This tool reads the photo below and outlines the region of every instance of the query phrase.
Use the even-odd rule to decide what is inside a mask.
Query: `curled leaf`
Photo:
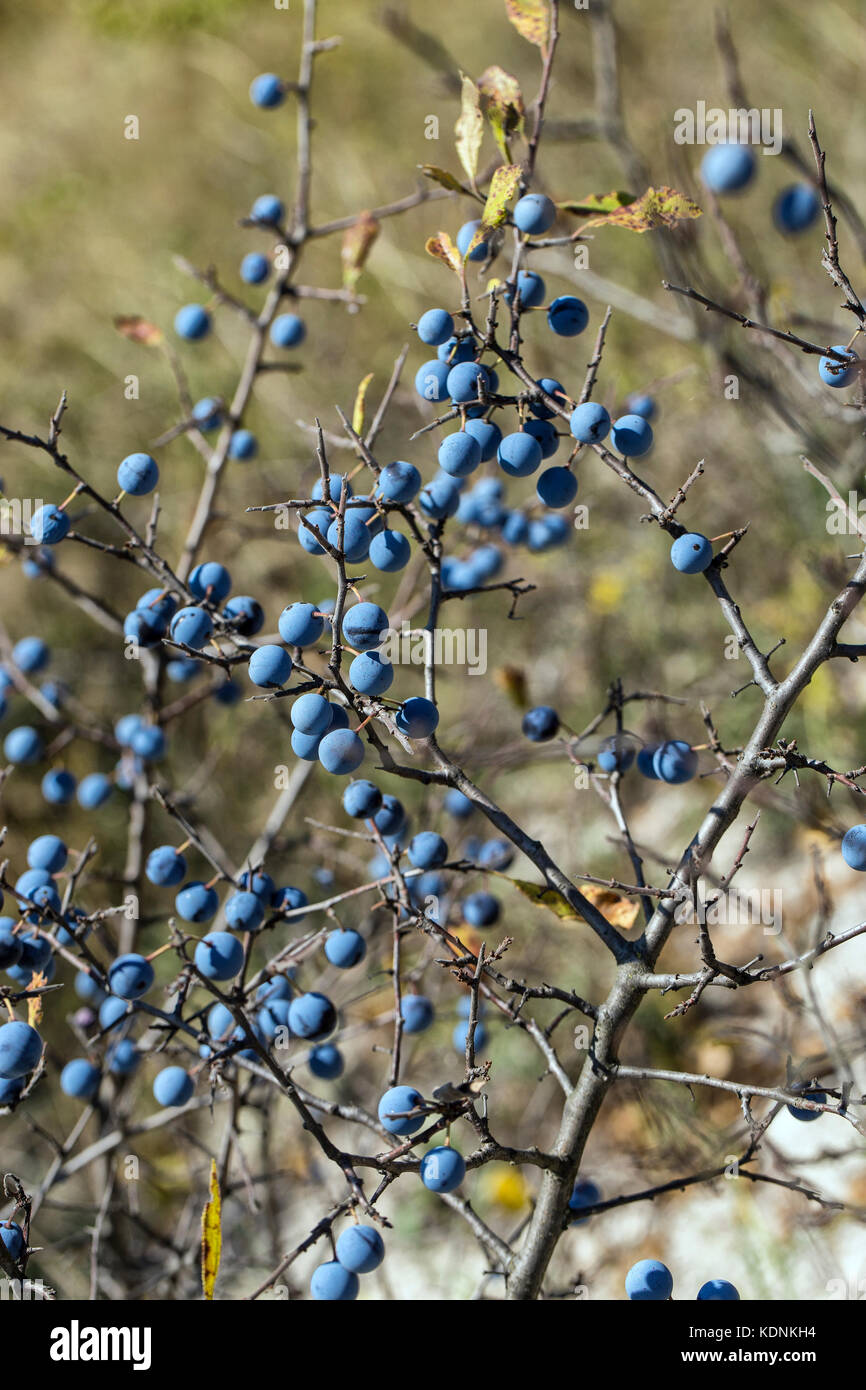
[[[456,150],[462,165],[473,185],[477,174],[479,154],[483,138],[484,126],[483,116],[480,107],[480,94],[474,82],[463,74],[462,80],[461,113],[455,126]]]
[[[581,890],[584,897],[596,907],[610,924],[622,930],[627,930],[634,925],[638,915],[639,903],[623,897],[611,889],[598,885],[585,885]],[[580,920],[580,913],[570,906],[557,890],[518,879],[510,879],[520,892],[536,905],[546,908],[562,921]]]
[[[221,1199],[216,1162],[212,1159],[209,1185],[210,1195],[202,1214],[201,1269],[202,1287],[205,1300],[212,1302],[215,1282],[220,1263],[221,1245]]]
[[[507,14],[509,19],[524,39],[542,48],[548,45],[550,34],[550,11],[549,0],[505,0]]]
[[[478,86],[483,106],[501,154],[506,163],[511,163],[508,141],[510,135],[522,132],[525,112],[521,90],[516,78],[497,65],[490,65],[479,79]]]
[[[353,289],[359,278],[371,249],[380,231],[380,225],[376,218],[368,211],[363,211],[344,234],[341,254],[343,265],[343,284],[345,289]]]
[[[140,316],[119,316],[114,319],[114,324],[116,328],[122,335],[130,340],[142,343],[148,346],[158,346],[163,340],[163,333],[157,326]]]
[[[418,166],[424,175],[449,190],[460,193],[468,192],[462,183],[449,171],[433,165],[423,164]]]
[[[35,1027],[40,1023],[43,1013],[43,996],[37,995],[28,999],[28,1021],[31,1027]],[[48,980],[42,972],[34,971],[29,983],[29,988],[37,989],[48,984]]]
[[[448,234],[440,231],[435,237],[429,238],[425,244],[425,249],[429,255],[441,260],[458,275],[462,275],[463,259]]]
[[[583,216],[589,216],[594,214],[615,212],[618,208],[635,203],[635,195],[629,192],[616,190],[604,195],[591,194],[581,200],[560,202],[556,205],[562,210]]]

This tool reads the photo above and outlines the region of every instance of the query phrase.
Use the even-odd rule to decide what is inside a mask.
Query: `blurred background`
[[[801,174],[788,156],[762,157],[752,186],[712,214],[697,176],[703,149],[673,142],[676,109],[730,105],[729,73],[703,6],[614,3],[619,92],[605,4],[592,16],[562,4],[562,34],[535,186],[559,201],[668,183],[706,209],[671,233],[593,228],[583,269],[566,246],[537,253],[549,294],[578,293],[590,306],[590,327],[579,340],[555,339],[540,314],[525,323],[527,364],[578,393],[605,306],[614,306],[596,396],[617,415],[634,390],[656,397],[655,446],[639,471],[669,497],[703,458],[706,467],[681,516],[710,537],[749,524],[726,577],[760,646],[786,639],[774,669],[785,672],[848,572],[856,537],[827,534],[827,493],[802,467],[804,453],[846,494],[863,483],[863,430],[852,392],[828,392],[809,358],[761,339],[662,290],[664,276],[823,343],[847,342],[852,329],[820,264],[823,224],[786,237],[773,225],[773,199]],[[69,392],[63,444],[80,472],[110,496],[119,459],[151,444],[181,416],[165,353],[120,336],[114,318],[139,314],[167,333],[179,305],[208,295],[173,259],[216,268],[225,287],[257,307],[263,292],[241,285],[237,267],[247,250],[271,250],[269,234],[238,225],[260,193],[291,199],[296,167],[293,104],[261,112],[247,98],[251,78],[265,69],[295,76],[302,8],[226,0],[73,1],[61,8],[39,1],[0,9],[5,114],[0,125],[0,423],[43,433],[62,390]],[[560,744],[533,748],[519,734],[524,707],[549,702],[577,730],[603,709],[610,681],[683,699],[628,704],[625,724],[638,738],[707,741],[700,702],[710,708],[725,749],[738,748],[760,708],[745,661],[726,659],[724,619],[701,582],[676,573],[640,502],[591,454],[577,469],[590,523],[563,550],[509,553],[505,574],[537,584],[510,621],[507,594],[470,598],[449,621],[488,632],[487,678],[444,666],[440,674],[441,745],[570,872],[631,879],[612,816],[592,787],[579,788]],[[230,567],[234,591],[258,597],[271,633],[285,604],[334,594],[330,568],[249,507],[307,494],[318,473],[309,428],[316,416],[334,433],[368,372],[375,404],[405,343],[410,353],[376,457],[412,459],[428,479],[435,471],[435,434],[407,440],[432,415],[411,384],[426,356],[410,326],[429,305],[454,306],[454,278],[423,247],[440,227],[453,236],[477,205],[449,196],[384,220],[357,289],[363,305],[307,300],[300,373],[262,376],[246,423],[260,439],[259,459],[229,466],[201,555]],[[314,226],[413,194],[426,163],[463,175],[453,147],[461,78],[497,63],[516,76],[529,104],[540,80],[540,54],[508,24],[501,0],[380,3],[321,0],[317,34],[342,40],[315,63],[312,212]],[[826,1298],[830,1279],[866,1279],[861,1236],[866,1197],[862,1141],[841,1120],[805,1125],[782,1113],[764,1144],[762,1166],[852,1207],[841,1215],[782,1188],[725,1181],[602,1215],[564,1236],[549,1278],[551,1292],[621,1298],[623,1272],[644,1254],[665,1258],[685,1299],[708,1277],[731,1278],[745,1298]],[[798,980],[740,994],[711,990],[685,1018],[663,1020],[678,996],[647,999],[626,1042],[623,1059],[779,1085],[786,1065],[825,1067],[830,1036],[843,1040],[863,1086],[864,945],[857,940],[820,964],[812,993]],[[812,106],[832,181],[864,209],[863,140],[850,103],[866,53],[857,0],[811,10],[737,0],[727,11],[749,105],[782,110],[785,136],[808,158],[807,114]],[[728,960],[781,959],[862,915],[862,895],[838,856],[838,836],[862,814],[856,794],[807,774],[767,794],[739,887],[782,893],[783,936],[751,926],[720,928],[718,946]],[[183,1297],[196,1288],[197,1224],[223,1122],[195,1119],[121,1147],[141,1159],[138,1182],[122,1182],[106,1235],[99,1297]],[[245,1295],[342,1194],[340,1176],[323,1169],[290,1113],[249,1108],[224,1220],[227,1250],[217,1296]],[[240,862],[274,802],[274,768],[292,763],[285,704],[207,702],[183,719],[160,774]],[[747,1146],[736,1096],[621,1082],[601,1115],[583,1166],[608,1198],[723,1163]],[[1,554],[2,623],[10,641],[38,632],[53,650],[48,672],[106,727],[141,703],[140,668],[49,579],[27,579],[12,548]],[[389,1260],[363,1284],[362,1297],[456,1299],[499,1296],[467,1227],[409,1178],[386,1194]],[[367,962],[349,978],[306,967],[343,1008],[347,1071],[326,1093],[374,1109],[389,1060],[388,920],[365,897],[339,915],[371,936]],[[79,849],[92,834],[101,847],[82,897],[89,911],[118,901],[128,828],[122,795],[95,813],[45,807],[36,772],[18,770],[1,786],[8,855],[17,873],[29,838],[51,829]],[[305,817],[347,827],[333,780],[314,772],[267,860],[270,873],[317,898],[368,878],[368,847],[309,825]],[[490,880],[503,902],[509,971],[603,998],[611,971],[588,933]],[[490,1021],[493,1132],[504,1143],[546,1145],[555,1135],[562,1096],[529,1038]],[[706,752],[699,780],[666,788],[629,773],[622,798],[651,883],[663,883],[721,780]],[[814,679],[785,730],[808,753],[844,770],[866,762],[861,667],[839,661]],[[66,1297],[88,1296],[90,1226],[107,1168],[98,1162],[54,1191],[43,1207],[32,1269]],[[80,1109],[48,1077],[23,1109],[0,1118],[4,1166],[36,1189],[54,1155],[43,1133],[68,1134]],[[407,1046],[403,1075],[424,1090],[460,1075],[453,981],[417,947],[411,966],[438,1008],[435,1027]],[[175,561],[203,478],[200,457],[183,436],[161,449],[159,549]],[[207,342],[177,347],[194,398],[232,393],[245,347],[244,325],[224,307]],[[505,1235],[527,1215],[536,1175],[502,1167],[471,1174],[464,1189],[486,1220]],[[67,544],[57,567],[123,614],[148,585],[132,568]],[[4,495],[59,501],[70,491],[48,459],[4,442],[0,459]],[[455,851],[486,826],[447,818],[438,791],[372,773],[410,809],[413,828],[439,827]],[[342,285],[340,234],[306,246],[298,279],[311,287]],[[423,593],[375,573],[363,589],[398,621],[423,611]],[[46,1007],[50,1074],[78,1049],[57,994]],[[63,757],[75,775],[113,768],[111,751],[78,741]],[[146,949],[164,941],[167,893],[145,887]],[[862,272],[864,239],[842,219],[840,253],[855,287]],[[681,928],[661,964],[667,970],[695,969],[694,931]],[[146,847],[175,839],[176,829],[155,803],[147,806]],[[745,820],[723,841],[713,868],[726,873],[742,842]],[[578,1074],[569,1018],[553,1034],[567,1071]],[[145,1068],[132,1086],[137,1115],[155,1109]],[[833,904],[817,926],[816,862],[821,863]],[[105,520],[77,510],[79,528],[107,540]],[[303,1290],[316,1255],[291,1269],[290,1291]],[[401,672],[400,697],[422,692],[419,671]],[[854,617],[845,638],[866,641],[866,620]],[[535,870],[518,856],[511,873],[535,881]],[[532,490],[517,480],[508,495],[518,505]],[[124,138],[129,116],[138,118],[140,139]],[[129,506],[143,527],[150,504]],[[488,133],[481,167],[496,156]],[[333,449],[332,470],[353,459]]]

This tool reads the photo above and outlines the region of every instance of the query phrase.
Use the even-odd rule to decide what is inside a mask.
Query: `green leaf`
[[[550,9],[548,0],[505,0],[507,14],[509,19],[524,39],[542,48],[548,45],[550,33]]]
[[[567,201],[556,204],[559,209],[580,215],[587,216],[594,214],[612,212],[620,207],[628,205],[635,201],[635,195],[622,191],[613,191],[604,195],[598,195],[592,194],[578,201]]]
[[[464,185],[450,172],[439,167],[427,164],[417,166],[427,177],[449,190],[460,193],[468,192]]]
[[[527,898],[536,905],[546,908],[559,918],[563,920],[579,920],[579,915],[565,900],[558,891],[543,885],[537,885],[530,882],[512,878],[510,882]]]
[[[479,79],[478,88],[486,114],[501,154],[506,163],[512,163],[507,139],[514,133],[522,133],[525,113],[521,90],[517,79],[497,65],[490,65]]]
[[[480,94],[475,84],[469,77],[462,75],[461,113],[455,126],[456,150],[461,163],[474,187],[478,167],[478,162],[484,131],[484,121],[480,106]]]

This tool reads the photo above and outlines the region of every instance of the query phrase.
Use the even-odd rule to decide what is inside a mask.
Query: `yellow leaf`
[[[493,675],[494,683],[501,689],[514,705],[521,709],[525,709],[528,704],[528,698],[526,672],[523,668],[512,665],[507,665],[500,668],[495,669]]]
[[[367,392],[370,384],[373,379],[373,373],[369,373],[359,385],[355,400],[352,425],[355,432],[360,437],[363,433],[366,413],[365,409]]]
[[[484,123],[480,107],[480,94],[474,82],[463,74],[462,80],[461,113],[455,126],[456,150],[464,169],[473,185],[477,174],[479,153],[483,139]]]
[[[635,195],[627,192],[615,190],[604,195],[591,194],[579,200],[567,200],[556,205],[561,209],[579,215],[586,216],[594,214],[609,213],[635,202]]]
[[[466,254],[467,258],[478,244],[484,241],[486,234],[503,223],[507,214],[507,205],[516,192],[523,172],[519,165],[505,165],[496,169],[492,178],[480,224],[467,248]]]
[[[463,264],[463,259],[448,234],[440,231],[436,236],[429,239],[425,244],[425,250],[433,257],[441,260],[459,276],[462,276]]]
[[[119,316],[114,319],[114,325],[121,334],[130,340],[139,342],[149,346],[158,346],[163,340],[162,331],[155,325],[140,316]]]
[[[463,194],[467,191],[457,178],[447,170],[428,164],[422,164],[417,166],[423,173],[427,177],[449,190]]]
[[[352,225],[345,230],[341,254],[343,265],[343,280],[344,288],[353,289],[362,271],[370,251],[379,233],[380,225],[376,218],[368,211],[363,211]]]
[[[639,902],[623,898],[612,890],[598,885],[584,885],[580,890],[585,898],[597,908],[611,925],[624,929],[631,928],[638,916]],[[510,879],[520,892],[536,905],[545,907],[562,921],[580,920],[580,914],[568,904],[557,890],[516,879]]]
[[[702,210],[687,196],[668,186],[662,186],[657,189],[650,187],[645,193],[628,205],[616,208],[603,215],[591,217],[583,225],[582,230],[595,226],[612,225],[640,233],[659,227],[672,227],[677,221],[693,219],[702,215]]]
[[[490,65],[479,79],[478,87],[486,114],[501,154],[506,163],[511,162],[507,138],[513,133],[523,131],[524,107],[521,90],[517,79],[497,65]]]
[[[31,1027],[36,1027],[42,1019],[43,1005],[43,996],[37,996],[28,999],[28,1021]],[[46,977],[41,971],[34,971],[29,982],[28,988],[39,988],[49,983]]]
[[[542,48],[546,47],[550,33],[550,9],[548,0],[505,0],[507,14],[509,19],[524,39]]]
[[[203,1210],[202,1217],[201,1265],[202,1288],[205,1300],[212,1301],[215,1282],[220,1263],[221,1245],[221,1200],[216,1161],[212,1160],[210,1178],[210,1197]]]

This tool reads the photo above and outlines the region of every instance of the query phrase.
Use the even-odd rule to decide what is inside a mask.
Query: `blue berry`
[[[404,1031],[409,1034],[414,1034],[424,1032],[432,1025],[434,1018],[434,1009],[430,1000],[422,995],[409,994],[401,997],[401,1013]]]
[[[199,651],[206,645],[213,631],[213,621],[209,613],[204,609],[192,606],[187,606],[180,609],[172,619],[169,629],[171,638],[176,642]]]
[[[813,185],[806,183],[799,183],[787,187],[780,192],[773,205],[773,219],[777,229],[786,234],[795,234],[803,231],[813,224],[821,211],[821,201]]]
[[[518,230],[528,235],[536,236],[548,231],[556,219],[557,213],[556,205],[545,194],[529,193],[520,198],[514,207],[513,214],[514,223]]]
[[[191,412],[193,421],[202,432],[211,432],[217,430],[222,425],[222,403],[217,397],[205,397],[195,403]]]
[[[50,804],[61,805],[68,804],[74,797],[77,783],[75,777],[66,770],[52,770],[45,775],[41,783],[41,790],[44,797]]]
[[[821,1118],[823,1112],[789,1104],[786,1108],[794,1118],[802,1122],[811,1122]],[[819,1104],[826,1104],[828,1099],[826,1093],[820,1090],[810,1090],[804,1092],[804,1098]]]
[[[123,627],[124,637],[133,639],[138,646],[146,649],[158,646],[166,632],[167,623],[159,614],[146,610],[137,609],[125,616]]]
[[[100,1070],[86,1059],[80,1058],[71,1061],[63,1068],[60,1078],[60,1085],[63,1092],[68,1096],[81,1099],[91,1099],[98,1088],[100,1080]]]
[[[111,965],[108,972],[108,981],[111,991],[122,999],[129,1000],[138,999],[150,989],[154,981],[154,970],[149,961],[138,953],[130,953],[119,957]]]
[[[130,746],[133,752],[143,759],[149,761],[157,761],[163,757],[167,746],[166,736],[162,728],[156,725],[143,725],[133,734]]]
[[[319,744],[318,753],[318,760],[327,771],[335,775],[346,776],[356,770],[364,760],[364,747],[361,739],[356,733],[347,729],[336,729],[324,735]]]
[[[532,435],[522,431],[504,435],[497,452],[497,458],[500,466],[509,476],[518,477],[528,476],[535,472],[541,463],[542,455],[541,447],[538,442]]]
[[[604,741],[599,751],[597,759],[598,765],[602,770],[608,773],[627,771],[634,761],[634,749],[622,738],[615,735]]]
[[[460,491],[455,481],[445,474],[432,480],[419,494],[419,505],[426,514],[437,520],[447,519],[457,511],[460,499]]]
[[[501,906],[499,900],[493,895],[485,891],[479,891],[471,894],[462,901],[461,908],[464,920],[469,925],[478,928],[483,928],[493,925],[498,921],[501,914]]]
[[[534,742],[546,742],[555,736],[559,728],[559,718],[555,710],[551,706],[542,705],[530,709],[523,718],[521,727],[525,736]]]
[[[370,651],[380,646],[389,629],[389,619],[387,614],[379,605],[368,602],[361,602],[350,608],[343,614],[342,627],[344,639],[351,646],[360,651]]]
[[[286,644],[303,648],[314,644],[321,637],[324,627],[324,620],[318,616],[316,606],[308,603],[296,602],[284,609],[278,621],[278,629],[281,637]]]
[[[508,867],[513,861],[515,852],[514,848],[508,841],[501,839],[492,839],[484,842],[477,853],[477,861],[482,867],[502,870]]]
[[[240,266],[240,277],[247,284],[258,284],[267,279],[270,272],[270,264],[266,256],[260,253],[253,252],[244,256]]]
[[[821,380],[826,384],[834,388],[844,388],[851,384],[856,378],[856,368],[847,367],[838,360],[827,356],[822,356],[819,360],[818,370]],[[856,359],[856,354],[844,344],[833,345],[835,351],[852,360]]]
[[[467,476],[475,470],[481,462],[482,456],[481,446],[476,438],[467,431],[460,430],[444,437],[439,446],[437,458],[440,468],[451,476],[461,478]]]
[[[358,693],[374,697],[384,694],[392,685],[394,677],[394,669],[392,664],[384,659],[376,652],[362,652],[351,662],[348,672],[349,681]]]
[[[385,837],[396,835],[407,824],[407,816],[403,804],[395,797],[389,794],[385,794],[382,799],[382,804],[381,808],[374,817],[374,824],[381,834]]]
[[[322,696],[311,692],[302,695],[294,701],[290,713],[291,722],[295,728],[308,735],[322,735],[330,727],[332,718],[332,707]]]
[[[275,346],[282,348],[290,348],[298,346],[303,342],[306,335],[306,327],[303,321],[295,314],[282,314],[275,319],[270,329],[270,339]]]
[[[120,489],[133,496],[143,496],[153,491],[159,481],[159,469],[155,460],[148,453],[138,452],[124,458],[117,469],[117,482]]]
[[[680,740],[671,740],[663,743],[657,748],[653,756],[653,769],[658,779],[670,784],[681,784],[690,780],[695,776],[698,765],[698,756],[686,741]]]
[[[457,788],[450,788],[446,794],[444,800],[445,810],[451,815],[458,819],[464,819],[471,815],[475,808],[473,801]]]
[[[52,546],[61,542],[69,532],[71,523],[65,512],[60,510],[55,504],[46,504],[36,510],[31,518],[29,528],[31,537],[41,545]]]
[[[570,1211],[577,1213],[588,1207],[594,1206],[602,1200],[601,1191],[595,1183],[588,1179],[581,1179],[574,1184],[573,1191],[568,1203]],[[570,1223],[574,1226],[584,1225],[590,1218],[575,1216]]]
[[[547,460],[555,455],[560,445],[560,437],[554,424],[550,420],[532,419],[525,423],[523,431],[536,439],[542,451],[542,459]]]
[[[557,297],[548,308],[547,317],[549,326],[556,335],[566,337],[579,336],[585,329],[589,321],[589,312],[583,301],[574,296],[567,295]]]
[[[206,936],[195,946],[194,959],[196,967],[205,978],[217,981],[226,981],[235,977],[242,969],[244,958],[244,949],[241,941],[226,932],[214,932]]]
[[[411,1114],[417,1107],[423,1104],[423,1099],[418,1091],[408,1085],[398,1085],[385,1092],[378,1105],[378,1117],[380,1122],[389,1133],[400,1135],[410,1135],[422,1127],[425,1118],[423,1114]]]
[[[310,1290],[313,1299],[317,1301],[351,1301],[357,1298],[359,1290],[358,1275],[346,1269],[337,1261],[330,1261],[316,1267],[311,1279]]]
[[[286,92],[285,83],[274,73],[264,73],[257,76],[252,82],[249,90],[250,98],[253,104],[264,109],[271,109],[280,106],[284,101]]]
[[[449,1146],[437,1146],[426,1153],[422,1158],[420,1166],[420,1176],[425,1188],[438,1193],[449,1193],[455,1190],[462,1182],[466,1172],[466,1166],[462,1155]]]
[[[229,896],[225,903],[225,921],[232,931],[256,931],[264,919],[265,906],[260,895],[248,889],[242,889]]]
[[[749,183],[755,171],[755,156],[753,150],[747,145],[735,143],[722,143],[711,147],[705,155],[701,164],[701,176],[706,186],[716,194],[738,191]]]
[[[216,603],[226,598],[231,588],[231,574],[225,566],[216,562],[210,561],[200,563],[194,567],[189,576],[189,589],[198,599]]]
[[[111,781],[102,773],[92,773],[84,777],[79,784],[77,790],[77,800],[83,809],[95,809],[108,800],[111,795],[113,788]]]
[[[16,764],[33,764],[41,759],[43,751],[43,745],[41,737],[35,729],[30,726],[18,726],[9,732],[4,741],[4,755],[9,762]]]
[[[525,310],[539,307],[544,303],[546,296],[546,286],[542,277],[535,272],[522,270],[517,275],[516,287],[508,286],[505,291],[505,299],[510,304],[515,300],[515,294],[519,294],[521,307]]]
[[[12,650],[12,659],[19,670],[27,674],[33,674],[43,669],[48,663],[50,659],[50,649],[40,637],[30,636],[21,639],[15,644]]]
[[[565,467],[553,467],[544,471],[540,476],[536,485],[537,497],[549,507],[558,508],[566,506],[572,502],[577,493],[578,487],[577,479],[572,471]],[[535,422],[540,425],[545,422]]]
[[[443,837],[436,832],[424,831],[414,836],[408,848],[408,856],[413,867],[426,870],[438,867],[446,861],[448,856],[448,846]]]
[[[308,899],[306,893],[296,886],[288,885],[275,889],[270,898],[270,906],[273,911],[282,913],[294,911],[307,905]],[[297,922],[304,920],[304,913],[292,919]]]
[[[469,1026],[468,1022],[458,1022],[455,1026],[452,1033],[452,1042],[455,1049],[461,1055],[465,1054]],[[474,1047],[477,1052],[486,1047],[489,1035],[485,1026],[477,1021],[474,1033]]]
[[[580,443],[598,443],[607,437],[611,427],[610,417],[606,409],[598,403],[589,401],[577,406],[570,416],[570,432]]]
[[[35,1028],[19,1020],[14,1020],[0,1026],[0,1079],[8,1080],[22,1077],[34,1069],[42,1056],[42,1040]]]
[[[415,391],[424,399],[431,402],[441,402],[448,399],[447,382],[451,369],[448,364],[437,359],[433,359],[423,364],[418,370],[415,377]]]
[[[482,418],[468,419],[464,426],[464,433],[473,437],[479,445],[481,450],[481,462],[489,461],[495,457],[502,435],[500,428],[496,423]]]
[[[381,1265],[385,1255],[384,1243],[380,1234],[374,1227],[362,1224],[355,1224],[347,1227],[342,1231],[336,1242],[336,1250],[337,1258],[342,1267],[355,1274],[363,1274],[372,1272]]]
[[[295,1036],[314,1041],[323,1039],[334,1030],[337,1022],[336,1011],[331,1001],[319,992],[309,992],[298,996],[292,1000],[289,1012],[289,1027]]]
[[[685,533],[677,538],[671,546],[670,557],[674,568],[683,573],[694,574],[705,571],[713,561],[713,552],[711,540],[699,533]]]
[[[411,697],[401,705],[395,717],[396,727],[406,736],[413,739],[420,739],[429,737],[439,724],[439,711],[432,702],[423,697]]]
[[[219,906],[219,899],[215,890],[201,881],[192,881],[184,886],[177,894],[175,900],[175,907],[178,914],[185,921],[203,923],[212,919]]]
[[[841,843],[841,854],[846,864],[853,869],[859,871],[866,871],[866,825],[858,824],[851,827],[844,836]]]
[[[455,403],[464,404],[476,400],[481,389],[486,391],[489,387],[489,377],[485,368],[474,362],[463,362],[455,365],[448,372],[446,383],[447,393]]]
[[[673,1287],[673,1278],[669,1269],[660,1261],[652,1259],[644,1259],[632,1266],[626,1275],[625,1288],[629,1301],[666,1301],[670,1298]]]
[[[186,1070],[178,1066],[168,1066],[161,1070],[156,1077],[153,1084],[153,1095],[160,1105],[167,1108],[183,1106],[190,1100],[194,1092],[194,1081]]]
[[[179,337],[193,341],[202,339],[210,333],[212,324],[210,314],[201,304],[187,304],[178,311],[174,320],[174,328]]]
[[[274,195],[265,194],[255,198],[250,214],[251,220],[267,226],[279,226],[283,219],[285,211],[282,201]]]
[[[32,869],[44,870],[52,874],[60,872],[67,862],[68,850],[64,842],[57,836],[50,834],[46,834],[38,837],[30,843],[27,853],[27,859],[28,867]]]
[[[551,378],[541,378],[537,384],[546,394],[565,406],[565,390],[561,383]],[[533,399],[530,403],[530,411],[535,418],[545,420],[553,419],[556,412],[541,399]]]
[[[13,1079],[7,1080],[0,1078],[0,1106],[4,1107],[12,1105],[19,1095],[23,1087],[24,1083],[23,1079]]]
[[[16,1223],[10,1220],[0,1221],[0,1238],[10,1258],[17,1263],[21,1261],[26,1251],[26,1244],[22,1230]]]
[[[697,1301],[740,1301],[740,1296],[736,1287],[726,1280],[714,1279],[703,1284],[697,1295]]]
[[[108,1031],[118,1025],[121,1021],[129,1016],[128,1002],[116,995],[109,995],[100,1002],[98,1014],[100,1028],[104,1031]]]
[[[648,422],[644,417],[634,414],[630,414],[618,418],[612,426],[611,437],[612,447],[625,457],[640,457],[648,452],[653,442],[653,432]]]
[[[224,1039],[235,1029],[234,1017],[229,1009],[223,1004],[218,1002],[214,1004],[208,1012],[207,1021],[207,1028],[209,1036],[215,1040]]]
[[[334,1044],[324,1043],[312,1048],[309,1053],[307,1060],[310,1070],[314,1076],[324,1080],[334,1080],[343,1074],[345,1067],[345,1060],[342,1054]]]
[[[529,522],[525,515],[518,511],[511,511],[507,515],[502,525],[501,531],[503,539],[510,545],[516,546],[526,543],[529,531]]]
[[[367,953],[367,944],[363,937],[356,931],[349,929],[338,929],[328,934],[324,947],[325,956],[331,964],[341,969],[349,969],[361,962]]]
[[[417,468],[409,462],[398,460],[387,465],[380,473],[376,491],[384,500],[399,503],[408,503],[414,498],[421,486],[421,476]]]
[[[394,573],[403,570],[411,557],[411,544],[404,534],[392,529],[386,529],[372,538],[369,549],[369,559],[376,568],[385,573]]]
[[[239,429],[234,431],[229,442],[228,455],[233,459],[240,461],[247,461],[256,457],[258,450],[258,440],[252,432],[246,429]]]
[[[465,222],[458,231],[456,238],[456,245],[461,255],[471,261],[476,262],[483,261],[488,256],[488,244],[486,240],[482,240],[467,257],[468,248],[481,225],[480,219]]]
[[[109,1071],[116,1075],[130,1075],[137,1069],[141,1059],[141,1055],[135,1043],[129,1039],[121,1039],[108,1050],[106,1057]]]
[[[382,805],[382,795],[380,790],[371,782],[367,780],[358,780],[349,784],[344,791],[342,801],[343,807],[347,814],[354,818],[363,819],[370,819],[378,812]]]
[[[324,508],[320,507],[311,510],[299,520],[298,529],[298,540],[304,550],[309,554],[318,555],[324,554],[325,550],[316,536],[304,523],[308,521],[323,536],[327,538],[327,534],[332,518],[330,511]]]
[[[275,644],[265,644],[254,651],[250,659],[248,670],[249,679],[256,685],[263,688],[279,688],[289,679],[293,665],[292,658],[284,648]]]
[[[436,308],[426,311],[420,318],[417,325],[418,338],[427,345],[438,346],[446,342],[454,332],[454,322],[450,313],[443,309]]]
[[[0,970],[5,970],[18,964],[22,955],[22,947],[19,937],[13,933],[14,919],[3,916],[0,920]]]
[[[657,411],[656,403],[653,397],[644,393],[638,393],[628,397],[626,404],[628,412],[639,415],[649,421],[653,419]]]
[[[104,991],[95,979],[86,971],[79,971],[76,975],[74,982],[74,989],[79,998],[90,1004],[99,1005],[105,997]]]
[[[652,780],[659,780],[658,775],[655,770],[654,765],[654,758],[659,745],[655,744],[647,744],[638,751],[637,758],[637,767],[639,772],[645,777]]]

